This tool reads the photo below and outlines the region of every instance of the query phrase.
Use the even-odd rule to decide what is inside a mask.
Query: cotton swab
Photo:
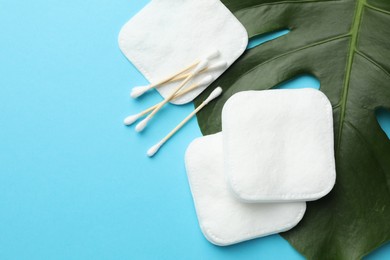
[[[208,66],[208,61],[207,59],[200,62],[193,71],[176,89],[166,98],[153,110],[151,114],[150,114],[143,120],[139,123],[137,124],[136,129],[137,132],[140,132],[144,130],[148,123],[161,108],[173,98],[176,94],[178,92],[195,76],[202,70],[206,67]]]
[[[209,66],[200,72],[201,73],[203,73],[217,70],[226,69],[228,67],[228,63],[224,61],[222,61],[210,66]],[[177,76],[173,78],[168,82],[167,83],[173,82],[181,80],[185,78],[190,74],[188,73],[186,74],[182,74]]]
[[[197,88],[208,85],[214,81],[214,77],[210,75],[209,75],[205,77],[198,83],[196,83],[189,87],[177,93],[173,98],[173,100],[186,94],[192,91]],[[161,102],[137,114],[129,116],[130,117],[125,118],[124,123],[126,125],[130,125],[132,124],[140,118],[144,116],[154,110]]]
[[[168,77],[163,80],[159,81],[159,82],[144,86],[137,86],[132,89],[130,96],[133,98],[137,98],[141,96],[145,93],[151,89],[155,88],[155,87],[166,83],[170,81],[177,76],[193,68],[199,64],[199,61],[198,61],[196,62],[195,62],[189,66],[178,72]]]
[[[209,75],[200,80],[199,83],[196,83],[191,86],[187,88],[183,89],[175,95],[172,99],[173,100],[174,100],[196,89],[202,87],[206,86],[212,83],[215,79],[213,76]]]
[[[228,63],[225,61],[221,61],[217,63],[216,63],[213,65],[210,66],[205,70],[210,71],[224,69],[226,69],[228,67]]]
[[[206,60],[210,61],[214,59],[219,57],[220,55],[220,51],[218,50],[214,50],[210,52],[209,52],[207,56],[206,55],[204,59],[208,59]]]
[[[222,87],[217,87],[201,105],[200,105],[189,115],[177,126],[165,137],[159,142],[155,145],[150,148],[147,152],[147,156],[151,157],[154,156],[163,145],[178,131],[194,116],[203,108],[210,102],[221,95],[222,91]]]
[[[148,91],[158,86],[166,83],[171,81],[176,77],[177,77],[191,69],[192,69],[200,63],[200,59],[189,66],[178,72],[157,83],[155,83],[145,86],[138,86],[133,88],[130,95],[133,98],[137,98],[141,96]],[[209,61],[216,58],[221,54],[218,50],[214,50],[207,55],[205,59]],[[185,78],[179,78],[182,79],[186,78],[186,77],[191,73],[187,73]]]
[[[144,86],[137,86],[132,89],[130,96],[133,98],[137,98],[141,96],[148,91],[156,87],[157,86],[164,84],[170,81],[175,77],[191,69],[200,63],[198,62],[196,62],[192,64],[179,72],[172,75],[163,80],[159,81],[159,82]]]

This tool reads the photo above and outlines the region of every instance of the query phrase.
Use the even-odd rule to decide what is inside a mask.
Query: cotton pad
[[[301,89],[297,90],[277,90],[240,92],[231,97],[225,104],[222,114],[223,141],[226,173],[231,188],[238,198],[248,202],[310,201],[318,199],[328,194],[335,184],[335,166],[332,109],[330,102],[322,92],[311,89]]]
[[[150,82],[157,82],[177,72],[190,65],[195,61],[204,57],[214,50],[218,50],[220,55],[212,60],[211,66],[217,67],[215,69],[202,73],[189,82],[187,87],[202,80],[207,75],[212,75],[215,80],[245,51],[248,41],[247,32],[241,24],[219,0],[182,0],[178,1],[166,0],[153,0],[124,26],[119,35],[119,46],[124,54],[141,72]],[[210,83],[198,88],[176,99],[171,103],[182,104],[190,102],[204,90]],[[170,83],[157,88],[161,95],[165,98],[170,95],[177,84]]]
[[[303,217],[306,207],[306,203],[302,202],[284,203],[268,203],[262,204],[244,203],[236,198],[230,190],[226,182],[224,171],[224,163],[222,141],[222,133],[207,136],[194,140],[188,147],[185,158],[187,173],[201,230],[207,239],[212,243],[218,245],[225,246],[256,238],[288,230],[295,226]]]

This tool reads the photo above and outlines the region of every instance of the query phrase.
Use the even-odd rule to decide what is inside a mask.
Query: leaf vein
[[[389,78],[390,76],[390,72],[386,70],[383,66],[379,64],[369,57],[360,51],[358,50],[356,50],[356,53],[366,60],[371,63],[386,74]]]
[[[367,3],[365,5],[366,7],[375,11],[380,12],[385,14],[390,15],[390,12],[376,7],[371,5]]]
[[[247,71],[236,79],[233,84],[251,72],[264,65],[280,58],[296,52],[297,52],[314,47],[320,45],[328,43],[334,41],[344,38],[348,37],[351,35],[349,34],[344,34],[338,36],[321,41],[313,43],[314,44],[307,45],[303,47],[292,50],[276,56],[259,64]]]

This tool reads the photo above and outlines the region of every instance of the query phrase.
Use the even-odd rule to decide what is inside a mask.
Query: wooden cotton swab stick
[[[170,81],[177,76],[193,68],[199,64],[199,61],[197,61],[192,64],[184,69],[168,77],[163,80],[159,81],[159,82],[144,86],[137,86],[132,89],[130,96],[133,98],[137,98],[141,96],[148,91],[156,87],[157,86],[164,84]]]
[[[192,91],[197,88],[208,85],[214,81],[214,77],[210,75],[209,75],[205,77],[198,83],[196,83],[189,87],[177,93],[173,98],[173,100],[186,94]],[[126,125],[130,125],[132,124],[140,118],[146,115],[155,109],[161,102],[137,114],[129,116],[130,117],[125,118],[124,123]]]
[[[228,65],[226,61],[222,61],[210,66],[199,72],[202,73],[216,70],[225,69],[226,69]],[[188,73],[186,74],[182,74],[177,76],[173,78],[168,82],[171,82],[178,81],[186,78],[189,74]]]
[[[150,114],[136,126],[136,131],[139,132],[143,131],[145,127],[146,127],[148,123],[161,108],[173,98],[176,94],[178,92],[195,76],[208,65],[208,61],[207,59],[202,61],[198,64],[194,70],[180,85],[166,98],[153,110],[151,114]]]
[[[174,100],[196,89],[202,87],[206,86],[210,84],[214,81],[214,77],[212,75],[208,75],[203,78],[197,83],[195,83],[191,86],[187,88],[183,89],[175,95],[172,99],[173,100]]]
[[[130,95],[133,98],[137,98],[141,96],[148,91],[160,85],[162,85],[166,83],[171,81],[174,78],[184,73],[198,65],[201,61],[202,60],[197,60],[199,61],[196,61],[192,64],[178,72],[156,83],[151,84],[146,86],[138,86],[133,88]],[[220,54],[221,53],[217,50],[212,51],[214,52],[209,53],[209,54],[206,58],[207,60],[211,60],[217,58]],[[182,78],[183,79],[187,77],[190,73],[188,73],[186,77]]]
[[[150,157],[154,156],[163,145],[176,133],[194,116],[203,108],[210,102],[221,95],[222,91],[222,87],[217,87],[201,105],[200,105],[190,114],[177,126],[165,137],[159,142],[155,145],[150,148],[147,152],[147,155]]]

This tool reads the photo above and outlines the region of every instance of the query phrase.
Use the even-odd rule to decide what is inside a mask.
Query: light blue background
[[[152,159],[145,157],[146,150],[164,135],[193,109],[192,104],[182,107],[168,106],[143,134],[136,134],[132,128],[123,127],[122,118],[158,102],[160,98],[155,92],[135,102],[128,97],[132,86],[147,82],[124,57],[118,49],[117,36],[121,26],[146,4],[148,0],[86,0],[82,1],[38,0],[32,1],[0,0],[0,259],[235,259],[302,259],[285,240],[276,235],[225,248],[215,247],[205,240],[199,229],[185,172],[183,160],[184,151],[191,140],[201,135],[194,119]],[[390,254],[389,245],[376,252],[370,259],[383,259]],[[289,86],[307,85],[316,87],[317,82],[309,78],[303,78]],[[384,115],[382,119],[390,130],[389,119]]]

